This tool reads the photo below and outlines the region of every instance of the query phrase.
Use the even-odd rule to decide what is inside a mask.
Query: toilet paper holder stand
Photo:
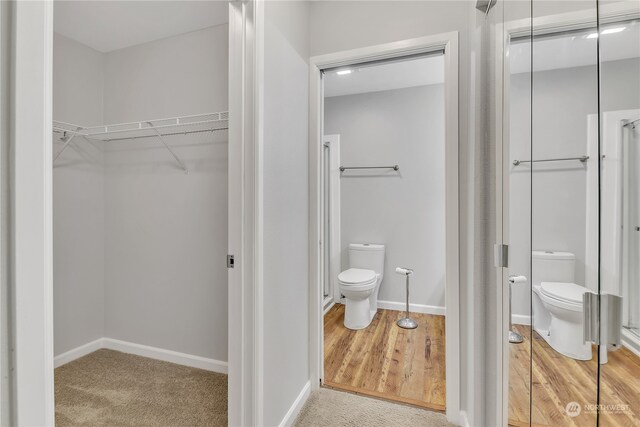
[[[512,317],[512,287],[514,284],[523,283],[527,282],[527,277],[520,275],[513,275],[508,278],[509,284],[509,326],[508,337],[509,343],[516,344],[522,343],[524,341],[524,337],[518,333],[513,330]]]
[[[418,325],[416,321],[409,316],[409,299],[410,277],[413,273],[413,269],[398,267],[396,269],[396,273],[406,276],[406,308],[405,317],[400,319],[396,322],[398,326],[404,329],[415,329]]]

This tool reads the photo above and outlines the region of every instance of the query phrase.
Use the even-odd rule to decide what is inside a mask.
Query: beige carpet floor
[[[344,392],[337,391],[326,388],[322,388],[312,394],[302,410],[295,423],[295,427],[327,427],[342,426],[365,427],[416,427],[420,426],[429,427],[449,427],[454,425],[448,423],[444,414],[370,398]]]
[[[55,369],[56,423],[57,427],[74,426],[227,426],[227,376],[225,375],[109,350],[102,349]]]

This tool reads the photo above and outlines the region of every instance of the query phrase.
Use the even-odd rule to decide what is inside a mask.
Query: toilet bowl
[[[372,270],[351,268],[343,272],[338,275],[338,281],[340,290],[346,299],[347,307],[345,311],[345,316],[344,323],[347,328],[356,330],[365,328],[370,324],[378,308],[372,305],[370,298],[379,285],[379,276]]]
[[[583,342],[583,295],[588,289],[575,283],[575,255],[569,252],[551,251],[532,251],[533,324],[534,330],[556,351],[563,355],[579,360],[590,360],[592,356],[591,344]]]
[[[351,243],[349,247],[349,268],[338,275],[338,283],[341,294],[345,297],[345,310],[344,325],[349,329],[356,330],[366,328],[372,321],[377,311],[377,302],[378,294],[383,277],[384,259],[384,245]]]
[[[592,348],[590,343],[583,343],[583,294],[589,291],[584,287],[573,283],[557,282],[543,282],[538,286],[534,286],[534,292],[540,299],[544,308],[549,315],[549,323],[546,336],[542,335],[553,349],[566,356],[579,360],[590,360],[592,356]]]

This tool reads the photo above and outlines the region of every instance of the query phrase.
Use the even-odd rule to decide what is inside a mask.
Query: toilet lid
[[[573,283],[551,282],[541,282],[541,291],[550,297],[560,300],[576,303],[582,303],[582,297],[584,293],[588,291],[585,287]]]
[[[376,276],[375,272],[373,270],[352,268],[342,272],[338,275],[338,279],[341,283],[346,284],[362,284],[369,283],[374,280],[375,280]]]

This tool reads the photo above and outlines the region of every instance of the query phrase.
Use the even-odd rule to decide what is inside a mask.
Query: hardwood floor
[[[551,348],[543,338],[526,326],[516,325],[516,330],[526,338],[522,344],[511,344],[510,350],[509,397],[509,424],[513,426],[529,426],[530,410],[530,378],[533,377],[531,394],[533,398],[531,422],[532,426],[577,426],[596,426],[596,409],[584,406],[597,404],[597,358],[595,347],[592,361],[580,361],[561,355]],[[600,416],[600,426],[640,426],[640,358],[624,347],[617,351],[609,353],[607,364],[601,365],[600,404],[603,405]],[[565,408],[569,402],[577,402],[581,409],[580,414],[574,417],[567,416]],[[531,349],[533,353],[533,363],[530,362]]]
[[[445,411],[445,316],[422,314],[411,314],[418,323],[418,328],[414,330],[401,329],[394,323],[403,316],[403,312],[379,309],[370,326],[362,330],[356,331],[346,329],[343,323],[345,305],[335,304],[324,317],[324,384],[329,387],[441,411]]]

